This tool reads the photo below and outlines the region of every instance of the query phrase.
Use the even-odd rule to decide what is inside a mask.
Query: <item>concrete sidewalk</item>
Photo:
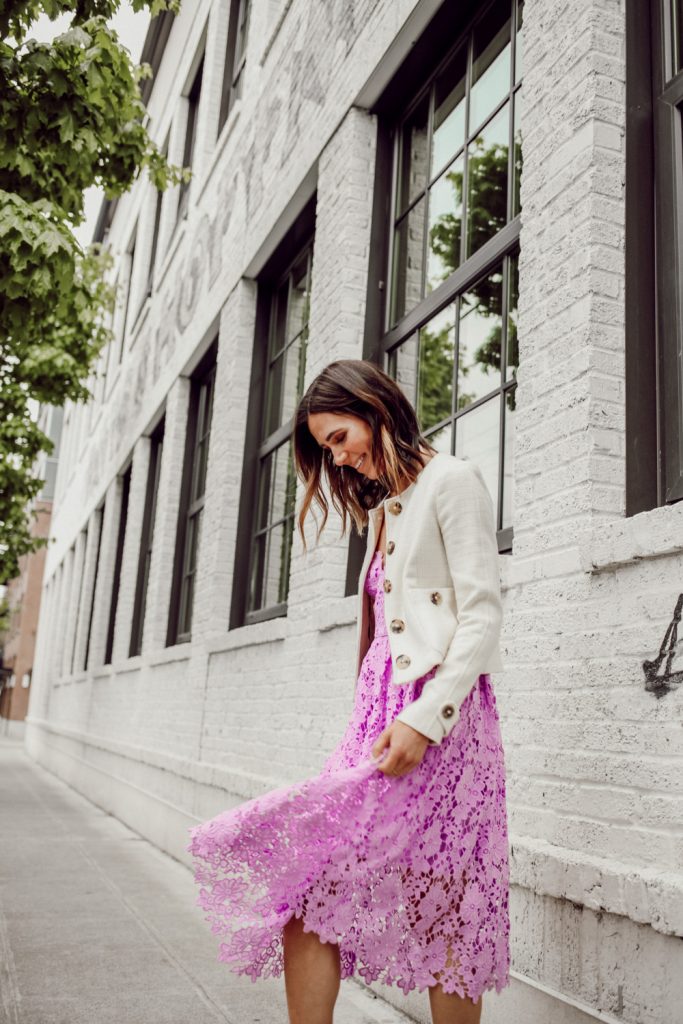
[[[189,869],[166,855],[33,762],[18,741],[1,738],[0,743],[0,1024],[285,1024],[287,1020],[283,978],[253,982],[234,975],[216,960],[218,945],[195,902],[197,889]],[[405,1024],[409,1019],[349,979],[343,982],[334,1024]]]

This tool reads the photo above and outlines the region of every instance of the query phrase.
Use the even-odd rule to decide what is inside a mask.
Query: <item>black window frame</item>
[[[165,418],[163,418],[150,437],[150,451],[145,500],[138,561],[138,565],[129,650],[129,657],[133,657],[141,654],[144,631],[148,585],[154,539],[154,533],[165,428]]]
[[[120,484],[121,490],[119,512],[119,520],[113,577],[105,647],[104,664],[111,664],[112,660],[115,628],[124,547],[128,516],[132,465],[127,468],[120,476]]]
[[[242,93],[251,8],[251,0],[231,0],[229,16],[218,123],[219,136],[236,101],[241,97]]]
[[[479,406],[491,401],[497,391],[500,395],[498,496],[493,496],[497,517],[502,511],[502,489],[504,484],[505,426],[504,404],[516,389],[516,373],[506,380],[507,332],[507,310],[512,282],[508,280],[510,261],[518,257],[522,214],[513,215],[513,174],[515,167],[514,118],[512,110],[509,121],[508,166],[508,221],[501,229],[470,256],[465,258],[451,275],[404,315],[396,325],[390,324],[391,280],[391,258],[400,126],[431,91],[441,71],[463,46],[471,47],[473,30],[499,0],[484,4],[471,3],[464,7],[457,34],[453,32],[452,12],[447,4],[441,8],[373,110],[378,116],[378,148],[375,179],[375,193],[364,349],[365,356],[391,372],[391,354],[412,337],[434,317],[490,272],[502,265],[503,279],[501,284],[503,335],[501,342],[501,384],[461,410],[453,409],[446,420],[430,427],[429,433],[435,432]],[[524,82],[516,80],[514,64],[519,3],[509,0],[511,15],[511,46],[510,89],[507,95],[487,117],[489,124],[510,98],[518,96]],[[512,550],[513,526],[497,528],[499,553],[508,553]],[[348,593],[355,587],[354,573],[363,542],[355,542],[356,554],[351,560],[347,581]],[[454,372],[457,376],[458,352],[454,356]],[[447,50],[443,38],[453,39]],[[430,68],[429,75],[424,74],[424,67]],[[454,431],[450,443],[456,443]]]
[[[680,501],[683,495],[683,69],[676,71],[683,55],[677,52],[673,14],[671,0],[626,0],[626,140],[625,249],[626,516]]]
[[[199,532],[206,496],[210,436],[215,390],[217,349],[218,339],[214,339],[192,376],[182,479],[181,493],[177,527],[172,590],[166,647],[191,641],[195,589],[194,585],[200,541]],[[197,456],[203,444],[205,452],[203,491],[198,490],[200,460]]]
[[[266,435],[267,394],[271,339],[275,316],[274,311],[279,288],[308,251],[312,262],[315,239],[315,220],[316,198],[315,193],[301,212],[290,230],[259,275],[254,346],[242,479],[229,629],[284,616],[287,612],[287,599],[263,608],[249,609],[248,604],[255,543],[254,530],[258,508],[261,467],[273,452],[286,447],[293,431],[293,416]],[[294,509],[291,525],[294,529]],[[308,288],[313,285],[309,277]],[[291,537],[289,556],[291,560]]]

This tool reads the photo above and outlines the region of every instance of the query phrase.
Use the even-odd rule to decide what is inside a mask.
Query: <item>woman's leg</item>
[[[429,988],[429,995],[431,1012],[433,1024],[479,1024],[481,1015],[483,996],[475,1004],[470,999],[461,997],[456,994],[445,994],[440,984]]]
[[[302,919],[292,918],[283,929],[285,986],[290,1024],[332,1024],[334,1007],[340,987],[340,968],[339,947],[332,943],[322,943],[314,932],[304,933]]]

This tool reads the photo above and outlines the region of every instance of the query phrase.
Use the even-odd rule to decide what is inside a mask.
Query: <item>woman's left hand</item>
[[[371,750],[373,756],[377,758],[385,748],[389,747],[389,752],[377,769],[387,775],[400,776],[406,775],[416,767],[421,761],[429,744],[428,738],[403,722],[396,720],[388,728],[384,730],[375,742]]]

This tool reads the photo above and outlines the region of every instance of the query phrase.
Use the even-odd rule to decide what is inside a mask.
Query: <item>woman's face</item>
[[[371,479],[378,479],[378,473],[372,459],[372,431],[366,421],[351,414],[340,414],[328,412],[309,414],[307,421],[309,431],[321,447],[330,449],[335,463],[339,467],[349,467]]]

